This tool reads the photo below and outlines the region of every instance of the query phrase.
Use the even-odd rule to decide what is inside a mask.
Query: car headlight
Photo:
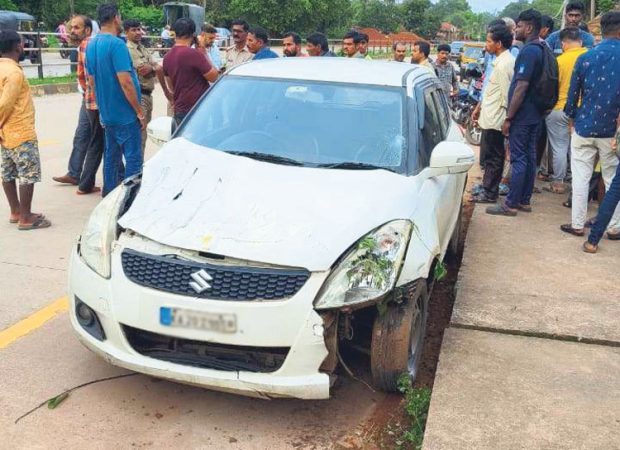
[[[121,206],[126,198],[127,188],[123,183],[111,192],[95,207],[86,224],[81,235],[80,244],[80,254],[86,264],[97,273],[103,277],[109,278],[111,270],[110,265],[110,256],[112,243],[116,237],[117,220]]]
[[[408,220],[395,220],[384,225],[361,239],[343,258],[327,279],[319,294],[315,304],[315,309],[339,308],[345,306],[350,306],[370,301],[379,298],[393,289],[401,268],[413,227],[412,223]]]

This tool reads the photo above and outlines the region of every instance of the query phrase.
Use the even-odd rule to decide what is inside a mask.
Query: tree
[[[399,8],[393,1],[371,0],[357,0],[352,3],[354,25],[362,27],[370,27],[379,29],[386,33],[393,32],[397,30],[401,24],[401,17]]]
[[[432,8],[432,3],[428,0],[406,0],[401,6],[401,11],[403,26],[408,30],[430,39],[434,37],[440,26],[441,21],[439,17]]]
[[[510,17],[516,19],[521,12],[532,7],[528,0],[518,0],[512,2],[505,6],[503,10],[499,13],[498,17]]]
[[[17,5],[11,0],[0,0],[0,10],[18,11]]]

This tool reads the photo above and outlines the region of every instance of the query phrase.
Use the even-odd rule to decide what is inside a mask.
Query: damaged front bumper
[[[161,378],[223,391],[258,397],[292,397],[304,399],[329,399],[330,376],[318,369],[329,360],[326,345],[324,321],[313,309],[312,303],[327,275],[313,273],[302,288],[291,298],[273,301],[221,301],[167,293],[132,283],[124,274],[120,254],[128,240],[121,237],[112,250],[112,275],[110,279],[102,278],[88,267],[75,249],[71,258],[69,288],[71,303],[71,322],[81,342],[88,348],[114,365]],[[198,343],[216,346],[224,351],[233,351],[237,348],[271,348],[286,349],[285,356],[274,371],[219,370],[172,362],[155,353],[145,354],[145,346],[136,345],[135,333],[142,337],[164,340],[188,346]],[[237,321],[237,332],[230,333],[170,327],[160,324],[160,306],[219,314],[234,314]],[[87,332],[77,320],[76,301],[84,303],[94,311],[105,333],[105,339],[100,341]],[[159,244],[130,239],[133,249],[152,252]]]

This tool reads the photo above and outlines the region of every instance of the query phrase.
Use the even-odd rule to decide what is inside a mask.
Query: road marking
[[[67,310],[69,306],[68,297],[62,297],[45,307],[37,311],[19,322],[0,332],[0,349],[4,349],[15,341],[40,327],[59,314]]]

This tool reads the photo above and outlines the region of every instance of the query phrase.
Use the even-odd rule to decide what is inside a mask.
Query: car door
[[[428,213],[432,210],[435,218],[439,243],[441,250],[445,251],[460,211],[463,179],[462,175],[443,175],[426,179],[423,184],[420,196]],[[422,88],[417,90],[418,101],[423,101],[423,117],[424,121],[419,138],[419,170],[428,167],[433,150],[438,143],[447,140],[450,131],[451,123],[446,97],[438,81],[428,83]]]

